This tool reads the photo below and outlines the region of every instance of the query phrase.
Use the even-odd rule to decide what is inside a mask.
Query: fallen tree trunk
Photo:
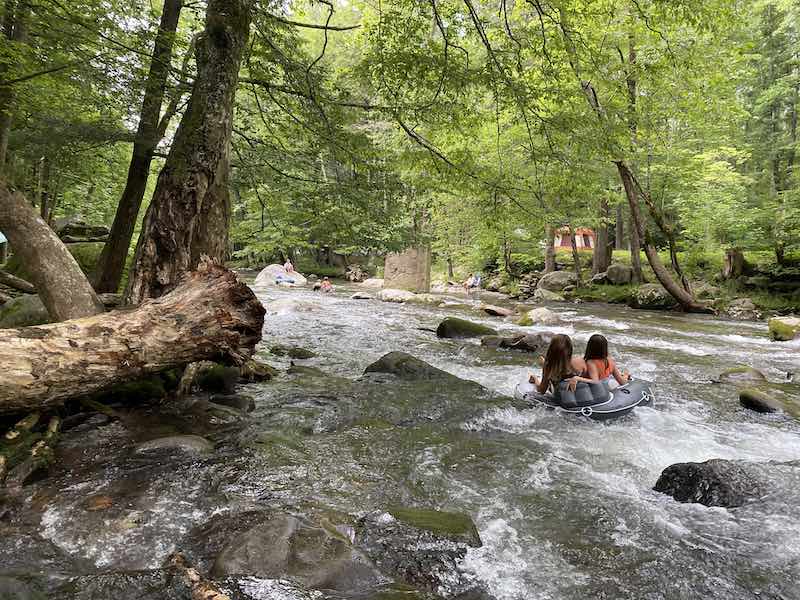
[[[236,362],[245,362],[260,339],[265,310],[251,290],[230,271],[205,258],[195,271],[185,274],[177,288],[160,298],[146,301],[137,308],[110,312],[90,317],[42,326],[0,330],[0,414],[30,411],[59,405],[68,399],[85,396],[108,389],[114,385],[198,361],[232,358]]]
[[[0,269],[0,283],[24,293],[31,294],[37,293],[36,287],[29,282],[21,278],[15,276]]]

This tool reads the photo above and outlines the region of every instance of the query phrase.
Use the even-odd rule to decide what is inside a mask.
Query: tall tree
[[[156,36],[146,82],[140,115],[125,187],[118,204],[109,239],[101,253],[96,274],[95,288],[100,292],[116,292],[119,287],[134,229],[147,185],[151,163],[161,136],[159,124],[164,93],[171,62],[172,50],[182,7],[183,0],[165,0],[159,28]]]
[[[251,20],[252,0],[209,0],[206,11],[205,28],[196,45],[197,74],[189,102],[177,131],[169,154],[157,182],[153,198],[147,210],[136,250],[133,269],[125,295],[126,303],[138,303],[147,298],[160,296],[176,284],[180,274],[195,267],[199,259],[198,252],[208,252],[212,258],[223,259],[227,244],[230,198],[226,183],[230,166],[229,156],[235,97],[241,63],[248,39]]]

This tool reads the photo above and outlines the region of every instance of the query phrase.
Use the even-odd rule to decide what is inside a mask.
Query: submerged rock
[[[763,493],[765,485],[763,474],[756,464],[745,461],[735,461],[719,459],[714,459],[701,463],[678,463],[665,468],[653,489],[671,496],[681,503],[699,503],[706,506],[737,507],[756,499]]]
[[[497,335],[497,331],[487,326],[462,319],[453,317],[446,317],[439,325],[436,332],[438,337],[443,338],[468,338],[479,337],[489,335]]]
[[[800,335],[800,317],[791,316],[785,317],[776,317],[769,320],[769,331],[771,339],[775,341],[789,341],[794,339]]]
[[[381,289],[384,283],[384,279],[380,278],[368,278],[360,283],[361,287],[372,289]]]
[[[384,574],[409,585],[448,598],[482,596],[483,588],[473,575],[462,570],[460,565],[468,549],[482,546],[480,537],[471,518],[463,514],[423,509],[398,507],[368,514],[360,520],[356,528],[355,545],[363,551]]]
[[[570,285],[575,285],[577,281],[576,273],[568,271],[553,271],[542,276],[539,280],[537,286],[537,290],[541,289],[552,292],[557,292],[562,291]]]
[[[237,409],[243,412],[252,412],[255,408],[255,401],[253,397],[245,394],[213,394],[209,399],[212,403]]]
[[[542,325],[556,325],[561,323],[561,319],[557,314],[545,307],[538,307],[527,312],[516,323],[521,326]]]
[[[538,334],[518,334],[509,336],[485,336],[481,338],[481,345],[492,348],[499,348],[515,350],[534,353],[544,351],[549,343],[551,337]]]
[[[300,360],[313,358],[317,356],[314,352],[298,346],[275,345],[270,348],[270,354],[282,357],[287,356],[292,359],[296,359]]]
[[[766,378],[764,374],[756,369],[745,365],[738,365],[740,366],[733,367],[722,372],[719,377],[719,381],[725,383],[765,382]]]
[[[214,448],[213,443],[203,437],[195,435],[178,435],[158,438],[144,442],[137,445],[135,451],[141,453],[164,450],[176,450],[189,453],[203,454],[212,452]]]
[[[754,388],[745,388],[739,391],[739,400],[741,405],[745,408],[761,413],[767,413],[782,412],[785,407],[781,402],[764,391]]]

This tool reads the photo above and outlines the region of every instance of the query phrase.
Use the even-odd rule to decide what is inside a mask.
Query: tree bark
[[[555,255],[555,229],[551,224],[547,224],[545,228],[546,236],[545,263],[545,273],[553,272],[556,270]]]
[[[624,208],[622,203],[618,203],[616,207],[615,237],[615,250],[622,250],[625,248],[624,237]]]
[[[644,277],[641,264],[641,245],[638,226],[635,221],[632,211],[631,212],[629,227],[629,248],[631,260],[632,274],[632,282],[636,284],[640,284],[644,282]],[[638,200],[636,200],[637,205],[638,210]]]
[[[723,279],[728,280],[736,279],[748,272],[749,266],[740,248],[730,248],[726,250],[724,259],[722,275]]]
[[[607,197],[602,197],[600,201],[599,212],[599,223],[595,240],[595,245],[593,255],[593,263],[592,274],[595,275],[606,271],[610,265],[611,259],[611,251],[609,243],[608,227],[609,213],[609,207]]]
[[[36,287],[29,282],[21,278],[15,276],[0,269],[0,284],[2,284],[27,294],[36,294]]]
[[[574,230],[570,223],[567,227],[568,227],[571,243],[571,247],[574,264],[574,269],[576,277],[576,287],[582,287],[582,276],[580,264],[580,259],[577,247]]]
[[[182,273],[193,268],[201,252],[209,251],[212,257],[222,259],[227,248],[227,221],[229,198],[227,192],[228,159],[232,127],[234,100],[240,65],[249,34],[252,0],[208,0],[205,29],[198,40],[196,55],[198,72],[189,102],[178,129],[167,160],[159,176],[153,198],[147,211],[137,246],[132,274],[125,294],[127,303],[136,304],[147,298],[158,297],[173,287]],[[194,249],[199,244],[199,252]]]
[[[44,305],[53,319],[60,321],[88,316],[103,312],[102,304],[74,258],[50,227],[38,216],[22,194],[11,191],[0,181],[0,227],[31,274],[31,282],[36,288]]]
[[[166,0],[155,42],[143,99],[139,122],[125,187],[117,207],[109,238],[101,253],[98,265],[95,286],[98,292],[116,292],[119,287],[138,215],[147,185],[151,163],[157,146],[161,138],[159,118],[172,56],[172,50],[183,0]]]
[[[105,390],[114,385],[198,361],[230,358],[243,363],[261,338],[265,310],[251,290],[230,271],[205,258],[196,271],[184,275],[178,287],[160,298],[145,302],[135,309],[121,310],[66,322],[27,328],[0,330],[0,413],[13,413],[54,407],[69,399],[84,396]]]
[[[6,14],[4,20],[4,35],[9,42],[22,44],[26,42],[28,34],[28,22],[30,14],[30,7],[27,0],[20,0],[16,2],[6,2]],[[13,86],[0,86],[0,177],[4,174],[14,108],[16,96]],[[8,64],[0,64],[0,79],[8,70]]]
[[[616,165],[626,193],[628,197],[633,225],[639,238],[644,240],[644,250],[650,264],[657,278],[661,284],[678,302],[684,309],[690,312],[700,312],[707,313],[712,311],[708,306],[697,302],[689,292],[680,285],[676,283],[662,263],[655,247],[647,238],[643,220],[639,208],[637,187],[628,166],[622,161],[615,161]]]

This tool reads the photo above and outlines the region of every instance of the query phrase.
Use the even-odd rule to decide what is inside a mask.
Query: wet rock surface
[[[443,338],[471,338],[489,335],[497,335],[497,331],[487,326],[462,319],[453,317],[448,317],[439,324],[436,331],[438,337]]]
[[[666,468],[657,481],[654,490],[671,496],[680,502],[698,503],[711,507],[715,506],[730,508],[738,507],[758,499],[768,488],[768,480],[761,466],[745,461],[731,461],[719,459],[713,459],[702,463],[679,463]]]

